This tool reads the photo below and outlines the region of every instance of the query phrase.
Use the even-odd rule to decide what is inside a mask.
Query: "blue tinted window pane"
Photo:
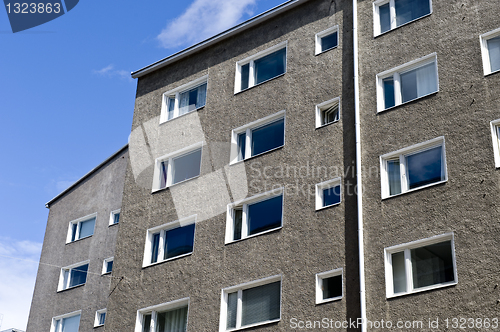
[[[245,159],[246,143],[246,133],[240,133],[242,134],[238,134],[238,160],[242,160]]]
[[[187,91],[180,93],[179,98],[180,99],[179,106],[179,115],[181,115],[195,110],[205,105],[206,99],[206,91],[207,85],[206,83],[202,85]]]
[[[241,66],[241,90],[247,89],[249,86],[249,64],[248,64]]]
[[[164,258],[166,259],[178,256],[189,253],[193,251],[194,236],[195,228],[195,224],[191,224],[183,227],[179,227],[174,229],[169,230],[166,232],[165,251]]]
[[[112,270],[113,265],[113,261],[110,261],[106,263],[106,272],[111,272]]]
[[[73,225],[72,223],[72,232],[71,241],[75,241],[76,240],[76,236],[78,223],[74,223]]]
[[[408,178],[409,189],[415,188],[443,180],[442,171],[443,164],[442,163],[442,147],[440,146],[428,150],[411,155],[406,157]]]
[[[151,243],[152,248],[151,263],[153,263],[157,262],[158,258],[159,244],[160,237],[160,233],[157,233],[152,235],[152,245]]]
[[[243,290],[242,293],[242,308],[241,321],[242,326],[278,319],[280,316],[280,294],[281,282],[279,281],[273,283],[252,288]]]
[[[168,97],[168,111],[167,109],[168,115],[168,120],[172,119],[174,115],[175,102],[175,98],[170,97],[169,99]]]
[[[401,82],[402,102],[406,102],[426,95],[437,91],[437,82],[436,67],[434,62],[428,64],[407,72],[400,74]]]
[[[229,294],[228,293],[227,313],[227,317],[226,328],[228,329],[237,327],[236,326],[237,314],[237,310],[238,292],[234,292]]]
[[[390,7],[389,3],[388,3],[381,6],[379,6],[379,15],[380,21],[381,33],[385,32],[390,30],[391,26],[390,19]]]
[[[89,236],[93,235],[95,223],[95,218],[92,218],[92,219],[82,222],[81,223],[80,230],[79,239]]]
[[[79,267],[73,268],[71,271],[71,273],[69,287],[77,286],[78,285],[85,284],[87,276],[88,264],[86,264]]]
[[[328,299],[332,298],[341,297],[342,295],[342,277],[341,275],[337,275],[332,277],[326,278],[322,280],[323,288],[323,299]]]
[[[234,212],[234,225],[233,240],[237,240],[241,239],[242,223],[242,209],[235,209]]]
[[[426,15],[430,13],[430,4],[429,0],[395,0],[396,20],[396,25],[399,26],[406,23]]]
[[[114,216],[113,223],[115,224],[119,223],[120,213],[118,213],[114,214]]]
[[[391,77],[383,79],[384,104],[384,108],[386,109],[395,106],[394,82],[393,77]]]
[[[183,156],[173,159],[173,184],[195,177],[199,175],[200,173],[201,155],[202,151],[203,150],[199,149]]]
[[[392,254],[392,259],[393,281],[393,291],[396,295],[396,293],[406,292],[406,271],[405,264],[404,251]]]
[[[341,199],[341,188],[339,184],[338,186],[332,187],[325,189],[323,189],[323,205],[324,207],[335,204],[339,203]]]
[[[282,222],[282,196],[278,196],[264,201],[249,205],[248,208],[248,234],[251,235],[275,228],[280,227]]]
[[[418,288],[455,281],[454,274],[451,241],[444,242],[410,250],[411,254],[412,268],[413,276],[412,276],[414,288]]]
[[[62,327],[61,332],[78,332],[80,319],[80,315],[70,317],[62,319]]]
[[[493,72],[499,70],[500,70],[500,36],[487,40],[487,44],[490,61],[491,71]]]
[[[99,325],[104,325],[105,321],[106,313],[101,313],[99,316]]]
[[[395,195],[401,193],[401,186],[400,167],[400,163],[399,159],[395,160],[391,160],[387,162],[388,169],[389,191],[390,195]]]
[[[284,118],[259,128],[252,130],[252,156],[268,151],[281,146],[284,144]]]
[[[286,59],[286,47],[280,50],[254,61],[255,67],[255,85],[265,81],[282,74],[285,73]]]
[[[338,32],[335,32],[331,34],[321,38],[321,46],[322,52],[323,52],[332,48],[336,47],[338,44]]]

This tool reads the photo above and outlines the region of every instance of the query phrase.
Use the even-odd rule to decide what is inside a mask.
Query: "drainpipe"
[[[355,113],[356,167],[357,193],[358,231],[359,268],[360,288],[360,299],[362,326],[362,332],[367,332],[366,322],[367,320],[366,311],[365,276],[364,255],[363,217],[362,193],[361,152],[360,121],[359,98],[358,56],[358,29],[357,6],[357,0],[353,0],[353,43],[354,77],[354,103]]]

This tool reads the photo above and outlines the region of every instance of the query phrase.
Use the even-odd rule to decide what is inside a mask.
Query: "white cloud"
[[[96,74],[107,77],[118,77],[125,80],[132,81],[134,80],[131,77],[131,73],[124,70],[119,69],[115,69],[113,64],[111,64],[99,70],[93,70],[93,73]]]
[[[8,238],[0,237],[0,315],[3,315],[3,319],[0,329],[15,328],[25,330],[28,318],[34,286],[42,244],[26,240],[22,241],[18,241]]]
[[[252,9],[258,0],[195,0],[187,9],[183,14],[168,24],[167,26],[157,37],[162,47],[167,48],[173,48],[195,43],[205,39],[223,31],[239,23],[244,15],[253,15]]]

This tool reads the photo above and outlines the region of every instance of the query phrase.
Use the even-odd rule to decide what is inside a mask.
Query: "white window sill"
[[[103,325],[105,324],[101,324],[99,325],[95,325],[94,328],[97,328],[105,326]]]
[[[432,9],[430,13],[415,19],[411,21],[407,22],[406,23],[396,27],[396,28],[388,30],[389,31],[381,32],[380,34],[374,35],[374,38],[376,38],[380,36],[384,35],[392,31],[399,29],[399,28],[407,25],[429,16],[432,14]]]
[[[390,298],[394,298],[412,294],[423,292],[436,289],[453,286],[457,284],[458,282],[456,281],[452,281],[454,282],[451,282],[440,284],[433,285],[416,289],[412,290],[413,291],[399,293],[390,295],[387,296],[388,300]]]
[[[185,254],[173,257],[163,260],[154,263],[146,264],[148,265],[143,265],[143,268],[145,268],[158,265],[166,262],[182,258],[188,256],[192,255],[193,252],[190,252]]]
[[[338,122],[341,121],[339,120],[341,119],[330,122],[326,124],[324,124],[315,128],[316,129],[320,129],[328,126]]]
[[[485,77],[495,74],[500,72],[500,69],[498,69],[498,70],[484,74]]]
[[[337,296],[339,297],[330,298],[322,300],[323,301],[316,302],[316,304],[321,304],[337,301],[341,300],[344,297],[342,296]]]
[[[236,240],[232,240],[228,242],[225,243],[226,245],[242,241],[255,237],[263,235],[269,233],[279,230],[283,228],[282,224],[281,226],[265,231],[247,236],[247,237]]]
[[[93,236],[93,234],[79,239],[77,239],[73,241],[68,242],[65,244],[69,244],[73,243],[89,238]]]
[[[284,144],[280,146],[266,151],[242,160],[238,160],[231,163],[230,162],[230,166],[233,165],[246,161],[250,160],[257,157],[274,151],[280,149],[284,147]]]
[[[269,324],[278,322],[282,319],[281,318],[273,320],[257,323],[240,327],[241,328],[235,328],[223,330],[223,331],[227,332],[243,330],[254,327]]]
[[[109,224],[108,227],[114,226],[120,224],[118,223],[112,223],[114,224]]]
[[[177,119],[185,116],[194,112],[196,112],[202,109],[206,106],[206,104],[202,106],[192,110],[188,112],[178,116],[171,119],[160,122],[160,126],[161,125],[165,123],[173,121]]]
[[[320,211],[328,208],[336,206],[341,204],[341,200],[340,202],[325,206],[321,207],[322,208],[317,208],[316,211]]]
[[[436,94],[439,92],[439,88],[438,90],[430,93],[405,102],[388,108],[386,108],[382,110],[378,110],[377,113],[378,114],[400,107],[400,106],[408,104],[423,98]]]
[[[108,272],[107,272],[100,274],[102,275],[106,275],[111,274],[112,271]]]
[[[447,179],[441,181],[425,185],[417,188],[411,189],[407,191],[399,193],[400,194],[391,195],[386,197],[382,197],[382,200],[389,199],[395,197],[396,197],[409,193],[420,190],[428,188],[434,186],[442,184],[447,182]]]
[[[152,192],[153,193],[159,192],[173,187],[184,183],[198,178],[201,176],[199,175],[196,176],[188,179],[187,179],[177,183],[173,184],[169,186],[158,189],[153,189]]]
[[[65,288],[67,289],[57,290],[57,293],[63,292],[65,291],[74,289],[85,285],[85,283],[77,285],[71,287]]]
[[[260,83],[259,83],[247,88],[234,93],[234,95],[236,95],[251,89],[255,87],[259,86],[270,81],[283,76],[286,74],[286,70],[284,73],[276,76]]]
[[[319,53],[315,54],[315,56],[318,56],[327,52],[334,49],[338,48],[338,44],[337,46],[332,47],[323,51]]]

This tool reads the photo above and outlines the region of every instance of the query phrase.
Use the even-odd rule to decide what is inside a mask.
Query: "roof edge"
[[[97,166],[87,173],[80,178],[67,188],[52,199],[48,202],[45,205],[46,208],[50,208],[51,203],[52,204],[67,193],[94,173],[101,168],[111,160],[128,148],[128,143],[121,148]]]
[[[267,20],[283,12],[293,8],[302,3],[309,0],[290,0],[264,12],[214,36],[207,39],[167,57],[131,73],[132,78],[138,78],[150,73],[167,65],[180,60],[194,53],[202,50],[214,44]]]

